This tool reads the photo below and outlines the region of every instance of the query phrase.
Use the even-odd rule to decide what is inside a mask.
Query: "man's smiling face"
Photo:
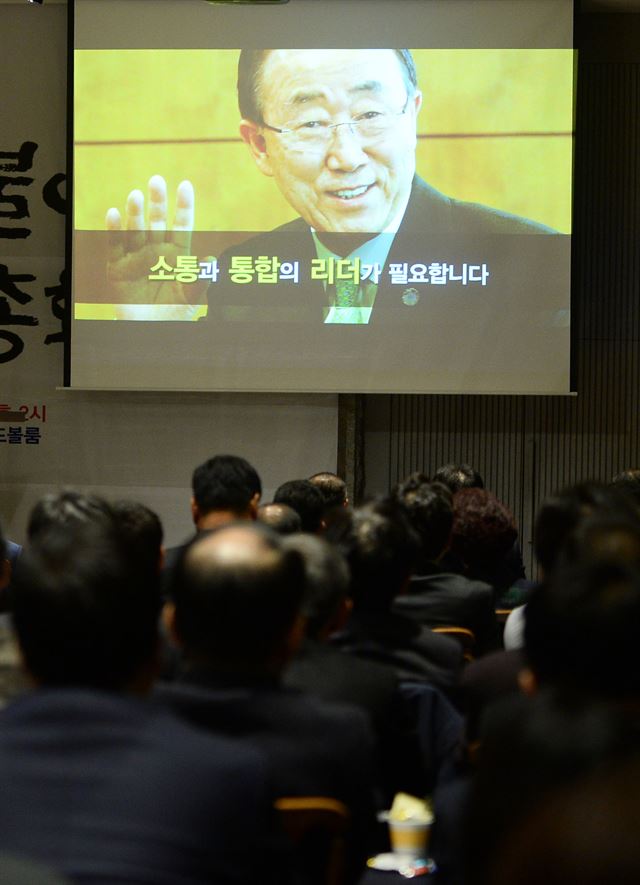
[[[258,97],[265,127],[242,121],[241,132],[262,172],[273,177],[285,198],[312,227],[321,232],[379,232],[386,228],[407,202],[415,169],[416,115],[421,103],[421,94],[407,87],[399,59],[393,50],[276,50],[268,53],[260,75]],[[388,130],[369,138],[346,124],[327,130],[327,125],[379,118],[385,114],[391,121]],[[326,137],[323,145],[299,143],[292,132],[278,133],[268,127],[307,133],[323,129]]]

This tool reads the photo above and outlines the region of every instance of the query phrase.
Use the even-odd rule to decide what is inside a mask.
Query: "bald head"
[[[236,570],[258,571],[267,570],[277,562],[277,552],[270,537],[265,533],[254,531],[251,526],[233,525],[205,535],[200,542],[191,546],[186,557],[186,565],[193,570],[207,573],[213,579],[225,572]]]
[[[298,533],[302,531],[302,521],[300,516],[293,508],[286,504],[282,503],[272,503],[259,506],[257,513],[257,517],[260,522],[268,526],[280,535],[288,535]]]
[[[325,509],[328,510],[334,508],[347,506],[348,500],[348,493],[347,486],[344,480],[337,475],[329,472],[321,472],[311,476],[309,480],[320,492],[323,498]]]
[[[188,659],[229,672],[265,669],[277,658],[297,617],[303,591],[304,573],[302,561],[297,553],[283,549],[280,539],[267,530],[251,524],[243,525],[238,524],[222,528],[199,538],[189,547],[177,571],[174,592],[176,611],[176,629]]]

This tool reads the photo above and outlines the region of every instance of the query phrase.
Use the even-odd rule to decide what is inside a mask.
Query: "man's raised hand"
[[[174,280],[149,280],[150,272],[162,255],[167,265],[174,268],[177,255],[190,255],[191,238],[194,222],[195,200],[193,185],[187,180],[181,182],[177,189],[173,226],[167,230],[168,203],[166,181],[159,175],[153,175],[148,183],[148,219],[145,219],[145,198],[143,192],[137,189],[130,192],[127,198],[124,221],[118,208],[110,208],[106,215],[106,227],[110,234],[108,251],[107,276],[114,303],[121,305],[117,311],[118,318],[127,319],[188,319],[183,307],[191,306],[198,290],[198,285],[185,285]],[[160,312],[152,310],[155,305],[175,305],[178,309],[174,317],[168,308]]]

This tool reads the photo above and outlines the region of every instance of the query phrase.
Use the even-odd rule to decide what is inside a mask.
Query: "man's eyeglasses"
[[[288,128],[278,128],[263,122],[263,127],[280,135],[288,148],[295,150],[320,150],[328,147],[334,134],[340,127],[345,126],[364,143],[370,144],[384,137],[394,126],[398,118],[405,114],[409,105],[410,96],[408,96],[403,107],[400,111],[392,111],[388,109],[380,109],[367,111],[350,120],[342,122],[332,122],[328,120],[309,120]]]

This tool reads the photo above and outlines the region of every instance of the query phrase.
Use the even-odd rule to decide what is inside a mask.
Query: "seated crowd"
[[[31,512],[23,550],[0,535],[0,880],[9,883],[128,883],[132,885],[325,885],[372,885],[403,880],[367,867],[367,858],[389,850],[386,829],[377,820],[399,791],[431,799],[435,813],[430,845],[437,885],[506,885],[544,879],[564,884],[640,881],[640,852],[634,830],[640,806],[640,675],[636,651],[640,610],[640,471],[628,470],[608,484],[585,483],[563,490],[540,507],[533,537],[541,581],[526,581],[514,517],[468,465],[444,465],[432,478],[415,472],[383,497],[352,508],[344,481],[330,472],[284,482],[265,505],[259,473],[244,458],[219,454],[194,469],[192,488],[193,538],[165,552],[160,518],[140,502],[106,500],[70,490],[45,496]],[[341,852],[329,869],[324,842],[297,839],[284,810],[313,799],[341,812]]]

